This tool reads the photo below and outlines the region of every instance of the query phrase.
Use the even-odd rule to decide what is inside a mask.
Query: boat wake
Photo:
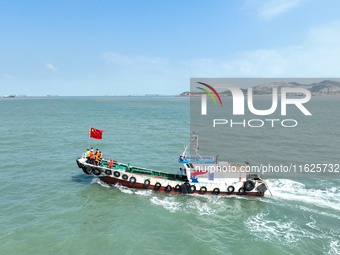
[[[163,198],[163,199],[156,196],[153,196],[150,200],[152,204],[161,206],[166,209],[173,213],[181,209],[181,204],[180,202],[176,202],[174,197],[167,197]]]
[[[333,254],[331,255],[335,254],[339,255],[340,253],[340,241],[338,240],[332,240],[330,243],[330,249],[328,253],[326,253],[330,255]]]
[[[269,206],[258,214],[250,216],[245,222],[246,229],[258,239],[273,243],[280,243],[290,248],[295,247],[305,247],[306,251],[311,249],[315,251],[321,251],[325,254],[340,254],[340,245],[339,241],[340,231],[334,224],[334,218],[340,220],[339,212],[340,210],[340,191],[336,184],[330,181],[324,181],[316,180],[312,182],[303,183],[298,181],[287,179],[271,179],[267,183],[273,195],[274,196],[266,195],[263,201],[269,204],[273,204],[274,207]],[[324,245],[320,245],[328,242],[328,246]]]
[[[103,187],[108,188],[112,187],[110,185],[102,181],[98,178],[93,178],[91,182],[91,184],[98,184],[102,186]]]
[[[270,179],[266,182],[273,195],[272,197],[268,194],[266,194],[266,198],[271,198],[275,200],[282,201],[294,201],[298,202],[299,208],[303,210],[310,207],[312,204],[313,208],[321,209],[331,209],[329,210],[336,213],[340,212],[340,188],[332,185],[332,186],[328,183],[316,183],[316,185],[309,187],[305,184],[293,180],[287,179]],[[339,215],[333,215],[337,218],[339,218]],[[319,212],[321,213],[325,211],[323,210]]]
[[[193,214],[202,216],[205,215],[215,215],[217,212],[216,208],[212,204],[216,204],[218,199],[209,199],[203,200],[205,201],[195,199],[191,199],[188,201],[182,201],[182,199],[178,199],[174,196],[168,197],[163,197],[153,196],[150,200],[154,205],[161,206],[166,209],[173,213],[178,211],[182,211],[188,213],[193,213]]]
[[[288,246],[299,241],[298,236],[303,236],[307,234],[303,229],[295,224],[294,221],[286,217],[282,217],[278,219],[271,219],[269,211],[265,212],[261,212],[255,216],[249,217],[245,224],[246,226],[251,232],[265,241],[276,242],[282,242]],[[309,237],[315,238],[313,234]]]
[[[273,195],[267,194],[263,197],[202,195],[194,194],[189,195],[160,193],[149,190],[132,189],[119,185],[108,185],[97,178],[93,178],[92,183],[98,184],[105,188],[111,188],[113,187],[126,194],[145,197],[153,206],[162,208],[171,213],[183,212],[189,215],[208,216],[209,224],[218,224],[222,219],[225,224],[230,226],[237,220],[243,221],[242,228],[251,235],[255,237],[258,241],[269,242],[273,244],[280,243],[289,249],[301,246],[302,249],[318,251],[322,250],[323,254],[340,254],[340,243],[338,237],[340,234],[340,230],[332,225],[333,219],[340,220],[339,212],[340,210],[340,190],[334,182],[317,180],[311,183],[287,179],[272,179],[268,180],[268,185]],[[228,231],[234,231],[229,226]],[[313,245],[309,245],[312,241]],[[320,246],[322,242],[323,247]]]
[[[221,210],[221,206],[225,209],[231,209],[235,210],[236,201],[240,201],[245,200],[254,202],[259,201],[271,204],[280,205],[284,205],[288,207],[340,219],[339,210],[340,212],[340,188],[328,185],[328,188],[309,188],[303,183],[294,180],[286,179],[269,179],[268,184],[269,188],[273,195],[267,194],[262,198],[243,196],[228,196],[224,197],[212,195],[200,195],[196,194],[183,196],[179,194],[167,194],[169,195],[160,194],[151,190],[132,189],[118,184],[114,185],[110,185],[102,181],[98,178],[94,178],[91,183],[99,184],[103,187],[108,188],[114,187],[118,189],[123,193],[132,194],[149,197],[152,204],[163,207],[171,212],[181,211],[186,211],[203,215],[209,215],[214,214]]]
[[[217,196],[211,195],[188,195],[184,196],[181,194],[166,194],[166,195],[155,192],[151,190],[145,189],[145,190],[129,188],[121,185],[120,184],[110,185],[102,181],[98,178],[93,178],[91,184],[98,184],[105,188],[116,188],[123,193],[128,194],[133,194],[142,196],[146,197],[150,197],[150,201],[152,205],[160,206],[169,211],[173,213],[179,211],[183,211],[201,215],[209,215],[214,214],[218,211],[212,208],[214,207],[220,207],[223,203],[223,198]],[[183,199],[183,197],[189,198],[189,200]]]

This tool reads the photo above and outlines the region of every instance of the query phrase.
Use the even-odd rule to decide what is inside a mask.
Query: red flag
[[[91,127],[90,130],[90,137],[96,139],[102,139],[102,135],[103,131],[101,130],[96,129]]]

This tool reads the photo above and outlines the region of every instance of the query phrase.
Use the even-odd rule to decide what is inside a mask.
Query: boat
[[[176,173],[171,173],[133,166],[115,161],[111,159],[103,159],[99,165],[91,164],[87,158],[86,151],[81,157],[76,160],[78,167],[82,169],[85,174],[92,175],[104,182],[111,185],[119,184],[130,188],[141,189],[150,189],[157,192],[172,193],[212,195],[233,195],[256,196],[263,196],[268,188],[266,182],[257,174],[251,174],[249,170],[250,168],[248,162],[240,164],[230,164],[227,162],[218,162],[218,156],[201,156],[198,152],[199,148],[198,143],[198,134],[194,132],[192,137],[195,143],[193,147],[196,155],[190,156],[185,155],[189,146],[185,146],[183,153],[179,156],[178,163],[183,164],[183,170],[182,168]]]

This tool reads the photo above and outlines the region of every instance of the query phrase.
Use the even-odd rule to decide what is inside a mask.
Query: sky
[[[169,1],[149,0],[138,1],[74,0],[47,1],[37,0],[0,0],[0,96],[12,94],[25,94],[29,96],[44,96],[51,94],[62,96],[87,96],[145,94],[175,95],[190,89],[190,78],[311,77],[315,78],[322,77],[332,78],[340,77],[339,59],[340,53],[340,1],[336,0],[203,0],[188,1],[174,0]]]

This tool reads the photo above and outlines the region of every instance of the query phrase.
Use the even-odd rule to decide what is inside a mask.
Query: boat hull
[[[253,196],[257,196],[261,197],[264,196],[264,192],[260,192],[259,186],[263,183],[261,182],[256,182],[251,190],[246,191],[243,182],[231,183],[226,187],[226,183],[205,183],[189,182],[186,178],[186,176],[180,177],[174,174],[168,174],[164,175],[164,173],[150,170],[149,172],[140,172],[127,171],[128,167],[124,170],[119,167],[121,165],[116,165],[115,168],[110,168],[101,166],[97,166],[87,163],[84,158],[79,158],[77,161],[78,167],[83,169],[84,173],[92,175],[98,178],[105,183],[114,185],[119,184],[126,187],[138,189],[148,189],[156,192],[171,193],[197,194],[206,195],[232,195]],[[227,188],[233,185],[233,190],[229,192]]]
[[[155,192],[172,193],[182,194],[183,192],[180,190],[175,190],[173,187],[171,191],[166,190],[166,186],[161,186],[158,190],[155,185],[151,185],[147,186],[142,183],[131,183],[130,181],[114,178],[109,176],[105,176],[103,177],[99,177],[100,180],[108,184],[113,184],[111,185],[119,184],[126,187],[138,189],[147,189],[155,191]],[[221,196],[233,195],[252,196],[263,197],[265,193],[257,192],[247,192],[243,193],[237,192],[223,192],[223,191],[218,194],[216,194],[212,191],[208,191],[204,193],[203,193],[198,190],[199,191],[190,192],[185,194],[190,194],[211,195],[223,195]]]

